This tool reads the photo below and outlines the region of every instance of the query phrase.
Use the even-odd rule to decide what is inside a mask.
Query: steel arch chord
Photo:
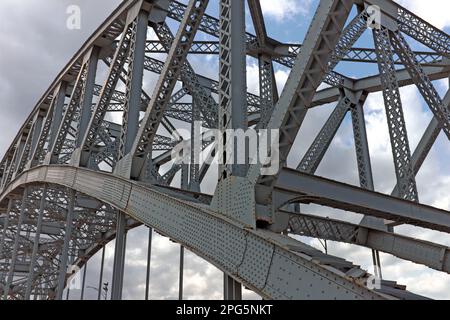
[[[376,267],[374,276],[353,262],[307,244],[305,237],[363,247],[372,250],[375,267],[381,266],[379,251],[447,274],[450,273],[450,247],[394,231],[394,227],[402,224],[439,232],[440,238],[450,234],[450,211],[419,202],[418,175],[433,148],[440,152],[437,140],[441,133],[450,139],[450,90],[442,98],[432,81],[450,78],[450,36],[391,0],[320,0],[303,42],[284,43],[269,36],[266,15],[259,0],[190,0],[185,3],[172,0],[124,0],[77,52],[38,101],[0,161],[0,298],[7,300],[61,300],[69,296],[73,277],[83,274],[81,299],[85,298],[87,263],[97,252],[102,252],[98,297],[104,294],[105,245],[115,239],[113,277],[108,298],[119,300],[125,298],[124,284],[127,236],[132,229],[146,225],[147,263],[145,298],[149,299],[153,231],[180,245],[179,297],[184,299],[186,249],[218,268],[224,275],[224,299],[241,300],[245,287],[265,299],[367,299],[371,300],[426,299],[394,281],[387,281]],[[367,123],[367,99],[374,93],[382,92],[397,184],[389,195],[376,190]],[[350,134],[358,186],[319,176],[331,146],[340,134]],[[433,116],[413,153],[410,145],[404,107],[399,89],[414,84]],[[278,133],[278,150],[269,152],[269,158],[279,155],[278,169],[270,175],[259,161],[262,145],[251,140],[253,129],[260,140],[268,129]],[[297,142],[306,138],[303,130],[312,108],[332,111],[318,131],[302,160],[298,155]],[[306,213],[307,205],[320,205],[324,210],[337,209],[363,218],[359,223],[351,223],[337,214],[332,218]],[[354,64],[377,64],[379,72],[357,78],[350,76],[346,66]],[[235,131],[244,131],[244,163],[238,163],[240,148],[227,149]],[[256,93],[247,88],[248,59],[253,59],[258,70]],[[366,31],[372,34],[374,49],[355,46]],[[276,75],[280,69],[290,73],[279,94]],[[371,6],[379,6],[381,19],[374,27]],[[148,91],[148,76],[158,78],[152,92]],[[432,50],[422,52],[410,38]],[[98,84],[97,70],[108,68]],[[296,170],[288,167],[288,158],[298,165]],[[252,22],[254,34],[246,30]],[[351,130],[339,130],[345,125]]]

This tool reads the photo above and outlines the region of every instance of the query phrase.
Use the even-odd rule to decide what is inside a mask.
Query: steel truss
[[[149,227],[148,264],[151,258],[151,238],[153,230],[180,244],[180,300],[183,296],[184,249],[190,250],[224,272],[224,298],[241,299],[242,285],[267,299],[422,299],[395,282],[382,280],[376,289],[369,285],[374,276],[353,263],[323,252],[289,236],[298,235],[372,248],[375,264],[379,265],[379,251],[447,273],[450,269],[450,251],[449,247],[394,233],[393,226],[405,224],[450,233],[450,212],[419,203],[416,177],[441,131],[450,139],[450,92],[441,98],[432,81],[450,77],[450,36],[390,0],[321,0],[303,44],[284,44],[268,36],[263,12],[258,0],[247,0],[255,35],[245,31],[245,0],[220,0],[218,17],[205,14],[209,1],[191,0],[186,4],[169,0],[124,0],[67,65],[38,102],[0,162],[0,296],[4,299],[63,299],[63,291],[71,281],[73,267],[83,268],[83,296],[87,262],[96,253],[104,248],[109,241],[116,239],[111,299],[121,299],[127,231],[143,224]],[[196,121],[202,122],[204,137],[212,129],[279,129],[281,168],[274,176],[261,176],[259,164],[219,165],[218,184],[212,196],[203,192],[206,174],[215,168],[208,161],[216,158],[228,159],[231,154],[217,154],[216,146],[227,143],[227,137],[195,145]],[[374,92],[383,92],[397,184],[390,195],[376,193],[364,116],[364,101]],[[352,121],[359,186],[352,186],[315,175],[346,116]],[[415,151],[410,149],[399,88],[415,84],[434,116]],[[334,109],[302,159],[297,158],[297,170],[287,168],[286,163],[309,110],[335,102]],[[316,204],[364,215],[360,224],[306,214],[302,206],[308,204]],[[379,73],[356,80],[334,70],[341,62],[378,64]],[[375,49],[358,48],[354,45],[368,29],[369,5],[380,6],[382,18],[380,27],[372,30]],[[259,69],[259,94],[246,92],[246,57],[257,59]],[[216,57],[219,73],[216,78],[205,77],[189,56],[195,55]],[[180,143],[190,145],[190,159],[199,159],[205,153],[208,160],[189,164],[171,163],[171,151]],[[290,70],[290,76],[282,92],[277,91],[275,72],[279,68]],[[104,63],[109,70],[103,84],[96,83],[98,65]],[[152,93],[147,93],[144,78],[151,74],[159,79]],[[413,51],[406,35],[428,47],[431,51]],[[178,122],[184,122],[191,135],[189,139],[177,132]],[[147,39],[149,29],[153,30],[158,39]],[[150,275],[148,267],[146,285],[147,299]],[[121,116],[119,122],[110,120],[112,114]],[[125,86],[123,91],[118,90],[119,82]]]

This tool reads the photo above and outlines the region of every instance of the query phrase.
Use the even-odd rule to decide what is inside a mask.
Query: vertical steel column
[[[184,261],[184,248],[181,244],[180,247],[180,251],[179,272],[179,300],[183,300],[183,291]],[[189,188],[189,164],[187,164],[183,163],[181,167],[181,189],[186,190],[190,189]]]
[[[383,94],[385,105],[391,143],[394,161],[395,171],[399,187],[400,197],[412,201],[419,201],[414,172],[411,161],[411,154],[400,94],[398,82],[396,76],[396,71],[394,61],[394,55],[391,44],[388,29],[383,27],[379,30],[375,29],[373,30],[375,46],[378,62],[379,70],[383,87]]]
[[[27,142],[22,138],[24,137],[23,134],[19,142],[17,150],[16,148],[16,153],[14,159],[15,160],[14,165],[14,169],[18,168],[20,161],[22,153],[23,154],[25,146],[25,142]],[[12,174],[12,173],[13,172],[9,173]]]
[[[151,228],[149,228],[148,242],[147,259],[146,279],[146,283],[145,300],[149,300],[150,279],[151,256],[152,244],[152,239],[153,229]]]
[[[65,94],[67,83],[61,81],[53,92],[53,96],[51,101],[50,106],[46,113],[45,120],[40,131],[38,133],[36,144],[35,148],[31,151],[30,160],[26,165],[27,170],[28,169],[40,163],[45,159],[46,155],[46,150],[53,145],[53,141],[51,141],[52,133],[52,128],[56,127],[58,119],[53,119],[53,118],[57,112],[62,116],[62,109],[64,104]],[[60,111],[56,111],[59,107]]]
[[[35,151],[39,138],[42,129],[44,118],[43,116],[39,114],[41,112],[37,112],[35,120],[32,134],[31,147],[28,155],[28,159],[25,160],[31,160],[31,158]]]
[[[200,156],[202,147],[195,138],[200,137],[201,133],[200,121],[201,121],[200,107],[194,100],[192,103],[192,112],[191,135],[191,149],[189,173],[189,188],[191,191],[200,192]]]
[[[365,119],[362,103],[358,103],[352,106],[351,111],[355,147],[359,177],[361,187],[370,190],[374,190],[373,176],[372,171],[371,162],[368,144]]]
[[[78,122],[77,130],[76,143],[75,148],[80,148],[86,131],[87,131],[92,114],[92,105],[94,93],[94,89],[100,48],[96,46],[94,46],[91,51],[87,68],[87,72],[82,96],[80,100],[81,101],[80,110],[80,118]]]
[[[97,60],[93,55],[94,48],[93,48],[84,54],[82,63],[75,82],[74,83],[69,103],[65,109],[61,123],[59,125],[54,142],[45,159],[45,163],[49,163],[51,164],[58,163],[62,151],[66,146],[69,135],[75,136],[74,144],[76,145],[79,134],[78,126],[75,133],[71,132],[73,122],[79,124],[81,114],[85,91],[87,89],[86,82],[90,72],[92,75],[92,70],[91,66],[96,64]],[[73,153],[71,162],[79,161],[77,155],[79,155],[79,151]]]
[[[72,235],[73,225],[74,210],[75,202],[75,190],[69,190],[69,200],[67,210],[67,215],[66,220],[64,242],[63,247],[61,252],[59,270],[58,284],[56,292],[56,300],[62,300],[63,293],[66,282],[67,269],[69,249],[70,247],[70,243]]]
[[[374,186],[371,162],[367,136],[365,119],[363,107],[363,102],[359,101],[358,103],[352,104],[351,109],[352,122],[354,139],[357,163],[359,176],[360,186],[365,189],[374,191]],[[369,216],[364,216],[360,224],[365,226],[385,228],[383,219]],[[375,269],[375,275],[378,276],[378,270],[381,270],[381,263],[375,258],[379,255],[378,251],[372,249],[373,262]]]
[[[359,101],[358,103],[352,105],[351,110],[353,131],[357,163],[359,176],[360,186],[365,189],[373,191],[374,190],[374,186],[371,162],[368,143],[363,105],[364,102]],[[361,225],[385,229],[384,220],[375,217],[365,216],[361,222]]]
[[[1,178],[0,185],[2,188],[5,185],[9,171],[9,168],[12,162],[12,159],[8,159],[6,162],[5,166],[3,170],[3,173]]]
[[[21,134],[18,142],[17,143],[13,157],[11,161],[5,178],[6,178],[3,182],[3,186],[10,182],[16,169],[18,168],[20,162],[21,156],[23,153],[25,146],[24,134]]]
[[[41,233],[43,220],[44,216],[45,203],[47,194],[47,185],[44,185],[42,192],[42,198],[41,198],[36,229],[34,242],[33,245],[33,249],[31,257],[30,264],[29,272],[27,282],[25,297],[25,300],[30,300],[34,278],[35,274],[34,273],[37,261],[37,254],[38,252]]]
[[[63,110],[65,101],[67,86],[67,82],[62,81],[55,93],[56,97],[52,118],[49,135],[48,151],[50,152],[52,149],[58,133],[59,125],[61,124],[63,117]]]
[[[375,251],[376,261],[376,265],[378,269],[379,274],[378,275],[381,280],[383,277],[381,269],[381,262],[379,252],[380,251],[374,250]]]
[[[86,276],[88,264],[87,261],[84,266],[83,274],[82,285],[81,291],[80,300],[84,300],[85,286]]]
[[[117,214],[116,238],[115,247],[114,263],[113,270],[112,286],[111,295],[111,300],[121,300],[122,298],[123,281],[124,273],[125,256],[126,250],[126,214],[120,211]]]
[[[0,243],[0,255],[5,256],[5,262],[7,261],[6,258],[6,254],[4,254],[6,238],[7,230],[9,227],[9,219],[10,219],[13,202],[15,200],[9,199],[8,202],[7,212],[6,214],[2,232],[2,237]],[[6,277],[7,272],[2,271],[0,274],[0,285],[2,284]]]
[[[245,177],[248,163],[236,165],[238,152],[246,152],[246,159],[248,159],[248,150],[237,150],[237,144],[227,141],[226,129],[241,129],[246,130],[248,125],[247,114],[246,87],[247,89],[246,76],[246,55],[245,32],[245,5],[244,0],[220,0],[220,63],[219,86],[220,90],[219,95],[219,123],[220,129],[223,133],[223,154],[221,155],[223,163],[221,165],[219,179],[227,179],[230,175],[235,176]],[[237,282],[226,274],[224,274],[224,299],[231,300],[241,300],[241,284]],[[233,147],[232,155],[228,154],[227,146],[230,142]],[[230,159],[233,165],[225,165]]]
[[[261,54],[258,56],[259,70],[259,85],[261,102],[260,107],[260,120],[257,126],[260,129],[265,129],[272,114],[273,107],[278,100],[278,93],[276,83],[275,74],[273,66],[272,57],[266,54]],[[248,0],[248,6],[255,30],[257,38],[258,49],[264,51],[267,47],[267,32],[265,24],[264,17],[259,0]]]
[[[181,189],[186,190],[190,189],[189,188],[189,164],[185,163],[184,162],[181,166]]]
[[[159,38],[161,36],[160,29],[166,29],[169,31],[164,31],[169,38],[163,39],[171,42],[171,47],[157,84],[153,93],[153,97],[148,106],[130,153],[132,159],[131,163],[122,160],[115,166],[123,171],[127,176],[130,172],[132,178],[141,179],[148,179],[148,164],[151,160],[152,145],[165,110],[170,100],[173,90],[185,64],[188,54],[206,8],[209,0],[190,0],[185,11],[183,19],[178,29],[177,35],[174,39],[166,23],[157,23],[152,25]]]
[[[272,115],[273,107],[276,103],[278,99],[278,94],[277,87],[273,65],[271,58],[263,55],[259,56],[259,83],[261,102],[260,121],[257,127],[262,129],[266,128],[269,121]]]
[[[131,151],[133,143],[139,129],[139,117],[141,109],[141,102],[145,54],[146,39],[149,13],[145,11],[141,10],[133,23],[133,35],[131,38],[130,51],[130,62],[128,68],[128,75],[126,80],[127,92],[127,97],[124,108],[122,127],[120,141],[119,156],[119,160]]]
[[[182,246],[180,246],[180,260],[179,279],[179,300],[183,300],[183,285],[184,267],[184,247]]]
[[[14,171],[13,179],[18,175],[23,172],[26,165],[30,159],[33,153],[35,147],[37,143],[42,126],[43,119],[40,113],[39,109],[35,114],[30,131],[28,134],[23,150],[19,158],[19,162]]]
[[[21,206],[20,213],[17,225],[17,230],[15,236],[13,251],[11,257],[10,265],[7,276],[4,288],[4,295],[2,299],[7,300],[9,292],[13,279],[16,262],[19,246],[20,236],[22,225],[24,221],[25,216],[26,206],[28,195],[28,187],[25,187],[23,194]]]
[[[99,282],[98,289],[98,300],[101,300],[102,285],[103,279],[104,264],[105,258],[105,250],[106,246],[104,245],[102,249],[101,263],[100,270]]]
[[[372,250],[372,257],[374,265],[374,273],[377,278],[382,279],[381,262],[380,258],[379,251],[375,250]]]
[[[99,97],[91,118],[88,129],[84,135],[81,150],[80,161],[80,165],[85,167],[89,165],[89,161],[98,137],[102,135],[101,131],[105,130],[104,120],[111,102],[113,98],[118,81],[121,79],[126,82],[126,78],[122,76],[126,62],[128,61],[132,64],[129,54],[133,46],[132,39],[135,35],[136,21],[136,17],[143,3],[142,1],[137,1],[128,11],[124,28],[120,39],[115,50],[112,60],[107,59],[103,59],[109,67],[108,73],[105,80]],[[127,95],[123,101],[125,104],[129,98]],[[128,106],[124,105],[125,109]]]
[[[43,277],[41,277],[40,282],[41,292],[41,296],[40,298],[41,300],[50,299],[50,288],[49,290],[50,285],[49,284],[50,280]],[[44,260],[43,262],[43,266],[45,267],[49,265],[49,261]],[[51,297],[53,300],[54,296],[54,289],[52,289],[52,292],[53,296]]]
[[[224,274],[224,300],[242,300],[242,285],[233,278],[225,273]]]
[[[247,88],[246,79],[246,55],[245,32],[245,7],[244,0],[221,0],[220,5],[220,63],[219,86],[220,90],[219,95],[219,124],[224,136],[223,141],[223,152],[222,156],[223,160],[220,171],[221,179],[225,179],[231,175],[242,177],[246,175],[247,164],[236,165],[237,154],[236,143],[232,151],[227,149],[227,145],[233,145],[229,140],[224,130],[231,129],[241,129],[246,130],[248,125],[247,114],[247,104],[245,90]],[[234,165],[226,165],[227,160]]]

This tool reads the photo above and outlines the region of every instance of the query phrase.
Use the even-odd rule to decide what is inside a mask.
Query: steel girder
[[[385,252],[406,260],[425,265],[431,268],[448,273],[450,273],[450,248],[445,246],[404,236],[389,232],[375,229],[338,220],[305,214],[280,211],[279,214],[288,216],[289,231],[294,234],[304,236],[317,238],[363,246]]]
[[[358,80],[353,84],[352,89],[356,91],[376,92],[382,90],[380,78],[379,76],[374,76]],[[339,88],[329,88],[318,92],[315,96],[311,105],[311,107],[316,107],[322,104],[333,102],[338,100],[340,93]],[[433,66],[425,67],[424,70],[426,74],[432,80],[447,78],[449,71],[448,62],[443,65],[441,66]],[[409,76],[407,70],[400,70],[396,72],[396,75],[400,86],[404,86],[413,84],[412,80]],[[14,143],[8,150],[5,157],[1,160],[0,167],[9,167],[7,161],[11,161],[15,148]],[[39,110],[45,110],[52,104],[50,100],[53,95],[46,93],[44,98],[38,103]],[[156,68],[154,68],[156,59],[150,59],[154,62],[145,64],[147,70],[154,72],[159,73],[162,67],[162,63],[158,63]],[[66,76],[72,76],[78,72],[79,72],[79,66],[76,62],[71,68],[68,67],[69,72]],[[255,106],[259,99],[250,95],[248,102],[249,106]],[[109,110],[122,110],[122,108],[118,108],[116,104],[111,104]],[[122,98],[122,94],[117,95],[117,91],[113,97]],[[50,121],[45,123],[50,123],[54,126],[58,121]],[[39,139],[39,143],[45,143],[46,140]],[[41,147],[36,148],[36,152],[43,150]],[[56,86],[53,84],[49,91]],[[39,163],[43,163],[43,159],[40,159]],[[116,100],[120,103],[124,100]],[[99,90],[97,85],[95,90]],[[3,179],[5,179],[5,175],[3,174]],[[143,105],[147,104],[143,101]],[[57,117],[60,113],[56,113]],[[214,81],[213,84],[213,91],[214,89]],[[95,94],[99,91],[94,91]],[[72,62],[68,64],[71,66]],[[66,83],[64,80],[62,84]]]
[[[389,130],[394,161],[395,171],[399,187],[399,193],[400,197],[413,201],[419,201],[416,183],[411,161],[411,154],[404,116],[398,82],[395,75],[395,67],[393,61],[393,51],[389,36],[389,30],[383,27],[379,30],[373,30],[376,49],[379,62],[379,67],[383,88],[383,93]]]
[[[399,222],[423,227],[446,232],[450,232],[450,213],[447,211],[390,196],[342,183],[311,175],[293,169],[285,168],[280,171],[279,176],[275,184],[275,188],[273,198],[273,205],[275,209],[281,208],[283,205],[294,202],[311,203],[315,203],[331,207]]]
[[[89,153],[95,142],[100,125],[104,118],[116,86],[120,78],[123,67],[127,59],[134,53],[135,38],[137,35],[137,27],[140,23],[138,20],[146,19],[138,14],[134,13],[134,16],[127,16],[127,23],[110,67],[108,75],[104,85],[98,102],[96,106],[87,131],[82,144],[83,151]],[[125,109],[127,109],[128,100],[125,100]],[[131,93],[127,85],[127,95]],[[87,159],[83,159],[82,163],[86,164]],[[138,97],[140,100],[140,93]]]
[[[203,106],[201,110],[205,113],[204,118],[205,125],[211,128],[217,125],[217,104],[211,96],[211,92],[218,94],[219,90],[219,85],[218,81],[195,74],[193,71],[191,66],[185,65],[178,80],[183,82],[186,87],[187,93],[191,94],[195,100]],[[148,71],[158,74],[161,74],[165,63],[163,62],[151,57],[146,57],[144,68]],[[251,93],[247,93],[248,112],[253,113],[259,111],[260,99],[261,98]]]
[[[365,115],[364,117],[363,105],[364,101],[360,101],[366,98],[360,98],[351,108],[352,123],[355,145],[356,157],[357,161],[360,186],[365,189],[374,190],[373,176],[371,162],[367,137]]]
[[[450,112],[447,107],[443,105],[443,102],[437,91],[424,71],[412,54],[411,49],[405,39],[400,32],[389,32],[390,38],[393,47],[406,67],[418,89],[429,106],[435,117],[438,120],[446,135],[450,138]]]
[[[51,155],[47,161],[51,163],[58,163],[60,154],[68,137],[70,127],[73,121],[75,121],[79,123],[81,114],[79,114],[87,108],[91,109],[94,83],[95,79],[96,66],[98,58],[95,48],[91,48],[84,57],[82,67],[73,89],[70,101],[66,109],[60,126],[53,143],[49,148]],[[89,95],[85,96],[86,92]]]
[[[315,173],[340,126],[351,106],[351,102],[349,98],[345,97],[342,97],[326,122],[301,161],[297,168],[297,170],[308,173],[313,174]]]
[[[363,91],[367,93],[375,93],[383,90],[381,79],[380,75],[376,75],[356,80],[350,90],[356,92]],[[340,88],[333,87],[320,90],[315,95],[310,107],[316,107],[328,103],[335,102],[340,98],[341,92]],[[446,66],[424,67],[425,74],[433,81],[436,80],[448,78],[450,71],[450,65],[446,63]],[[407,70],[403,69],[404,70],[396,70],[395,75],[397,79],[399,86],[406,86],[414,84]]]
[[[219,39],[220,29],[220,23],[218,19],[208,15],[204,15],[200,22],[199,30],[215,37]],[[246,41],[249,45],[250,49],[248,52],[258,58],[259,51],[269,50],[273,56],[280,56],[276,52],[275,48],[269,49],[267,45],[259,49],[257,36],[246,33]],[[186,7],[184,4],[176,1],[170,1],[168,16],[169,17],[180,22]],[[337,85],[341,86],[345,85],[345,82],[351,82],[351,80],[341,74],[331,71],[325,79],[325,82],[333,86]],[[291,57],[287,59],[282,59],[274,60],[281,64],[289,67],[293,66],[293,61],[298,54],[295,50],[291,53]],[[267,39],[271,42],[278,43],[271,39]]]
[[[306,115],[307,109],[312,101],[316,91],[328,71],[329,58],[335,49],[352,6],[353,1],[321,1],[318,8],[302,49],[298,56],[284,90],[276,106],[268,125],[268,129],[280,129],[280,155],[281,163],[285,164],[289,152]],[[253,164],[249,169],[248,178],[256,182],[259,178],[259,183],[268,186],[272,185],[276,177],[259,177],[260,167]]]
[[[3,197],[13,199],[0,205],[0,224],[3,228],[0,253],[1,281],[9,289],[1,293],[13,298],[24,298],[32,296],[60,297],[66,263],[73,260],[80,265],[116,234],[116,215],[118,210],[137,218],[126,225],[145,223],[191,249],[264,297],[277,298],[313,298],[307,290],[304,296],[297,295],[295,286],[306,284],[294,278],[289,288],[275,279],[287,277],[276,268],[293,268],[300,274],[307,268],[326,278],[339,271],[339,286],[353,285],[352,297],[412,298],[416,296],[384,286],[381,295],[361,286],[368,275],[348,262],[322,254],[309,247],[266,230],[249,230],[208,207],[212,199],[198,193],[180,195],[180,189],[144,187],[113,175],[68,167],[34,167],[47,160],[86,166],[99,171],[99,163],[106,162],[113,169],[118,159],[122,159],[135,131],[129,128],[131,111],[135,130],[140,125],[139,139],[145,134],[145,147],[141,148],[144,164],[121,162],[116,174],[141,179],[151,170],[157,182],[168,186],[181,166],[174,165],[163,177],[157,171],[177,141],[156,133],[160,123],[171,133],[176,129],[164,116],[190,122],[201,119],[212,129],[217,123],[218,105],[210,93],[223,95],[224,91],[217,81],[197,75],[185,57],[190,53],[216,54],[227,48],[212,41],[200,42],[193,39],[197,30],[216,37],[220,35],[220,20],[204,14],[207,1],[191,1],[189,7],[174,1],[129,1],[123,3],[77,54],[42,98],[0,163]],[[316,203],[377,217],[448,232],[448,212],[364,190],[373,188],[364,122],[363,101],[368,93],[402,86],[414,83],[419,87],[435,116],[413,156],[398,157],[410,163],[409,177],[414,177],[440,131],[447,130],[448,97],[441,101],[430,81],[449,76],[448,36],[392,2],[385,0],[367,0],[366,4],[380,4],[384,13],[396,22],[389,26],[375,50],[351,48],[364,30],[365,11],[358,15],[344,28],[353,1],[322,0],[304,45],[285,45],[267,37],[262,14],[257,2],[249,1],[257,37],[245,33],[246,43],[239,46],[241,56],[249,55],[258,58],[260,65],[260,96],[247,94],[249,124],[282,130],[282,159],[286,159],[307,109],[346,96],[324,126],[308,154],[308,172],[315,171],[348,110],[352,113],[358,167],[362,189],[282,169],[277,177],[261,180],[255,166],[250,169],[249,179],[261,182],[256,186],[257,215],[267,210],[258,204],[273,206],[271,230],[299,233],[316,237],[362,245],[448,272],[448,248],[362,226],[348,225],[341,221],[321,221],[309,216],[306,225],[294,225],[295,216],[285,225],[278,207],[291,202]],[[331,71],[341,61],[379,62],[380,75],[354,81]],[[83,221],[71,237],[66,213],[71,196],[82,197],[81,191],[115,207],[82,208],[78,202],[74,209],[74,222]],[[287,85],[271,116],[277,97],[273,76],[273,61],[293,69]],[[160,85],[152,99],[141,89],[143,69],[160,74]],[[311,232],[310,225],[358,231],[358,235],[369,233],[367,240],[338,236],[333,239],[327,231]],[[391,27],[396,23],[401,31],[434,49],[436,53],[413,53],[399,31]],[[95,67],[98,54],[111,69],[104,86],[94,85]],[[190,179],[183,179],[199,185],[210,165],[190,167]],[[106,122],[103,115],[112,111],[124,112],[123,126]],[[148,15],[160,42],[144,41]],[[29,182],[50,183],[44,214],[40,206],[45,186],[29,187]],[[210,236],[208,230],[223,230],[227,241],[215,238],[212,249],[205,242]],[[162,16],[181,21],[179,34],[175,38]],[[178,225],[163,217],[160,209],[170,205],[174,221],[184,213]],[[32,189],[24,201],[14,200],[24,184]],[[170,53],[166,65],[146,54]],[[50,237],[36,249],[26,232],[39,238]],[[335,287],[320,284],[325,298],[333,297]],[[394,150],[404,150],[408,146],[406,132]],[[252,271],[254,261],[260,261],[264,270],[257,275]],[[184,88],[172,96],[173,83],[181,80]],[[401,120],[399,99],[395,99],[394,115]],[[147,112],[143,123],[137,124],[136,117],[140,110]],[[335,87],[316,92],[323,80]],[[119,79],[127,88],[124,93],[114,90]],[[40,278],[23,279],[26,273],[39,274]],[[99,95],[99,101],[92,110],[92,95]],[[180,102],[185,95],[192,95],[192,103]],[[152,160],[151,151],[166,151]],[[115,298],[120,297],[121,285],[116,285]],[[403,64],[407,69],[396,70],[394,64]],[[188,28],[188,39],[178,37]],[[236,264],[243,241],[245,250]],[[418,249],[419,254],[410,254],[409,248]],[[108,210],[110,218],[99,222]],[[107,235],[99,236],[100,224]],[[86,158],[81,151],[92,153],[92,157]],[[198,197],[208,199],[199,206]],[[257,254],[257,248],[265,248],[262,255]],[[222,257],[223,252],[230,252],[230,258]],[[220,247],[228,241],[235,246]],[[56,191],[55,183],[65,187]],[[116,193],[118,189],[124,191],[120,198]],[[360,197],[367,202],[358,202],[354,197]],[[125,194],[131,196],[124,206]],[[183,178],[189,177],[184,166]],[[391,248],[391,242],[402,244]],[[401,165],[396,170],[402,176]],[[20,254],[21,261],[12,258]],[[145,198],[154,199],[150,205]],[[21,210],[26,202],[27,210]]]
[[[27,205],[27,210],[24,215],[18,213],[18,218],[21,222],[21,233],[18,232],[19,221],[10,218],[6,229],[10,228],[9,237],[14,245],[19,238],[18,246],[11,249],[10,253],[3,251],[0,260],[10,264],[7,270],[12,271],[5,277],[6,281],[1,281],[9,290],[2,290],[3,293],[9,292],[9,299],[28,299],[32,296],[36,298],[60,298],[61,289],[57,289],[57,285],[65,287],[67,278],[66,273],[72,272],[68,269],[69,261],[75,261],[78,257],[85,262],[85,251],[97,243],[100,236],[114,227],[114,212],[110,208],[95,200],[90,200],[85,196],[77,194],[75,198],[63,188],[42,186],[28,186],[26,201],[22,199],[19,206]],[[72,200],[73,204],[70,228],[74,230],[69,235],[66,221],[69,217],[67,209]],[[62,273],[63,277],[57,276]]]
[[[153,140],[166,107],[188,54],[188,49],[192,43],[200,22],[200,18],[203,14],[209,1],[197,1],[191,0],[189,4],[178,32],[173,43],[172,47],[155,90],[154,99],[150,102],[137,135],[140,138],[136,139],[130,152],[127,156],[131,157],[130,160],[122,159],[122,163],[117,164],[117,170],[126,176],[138,177],[142,177],[146,176],[145,165],[148,161],[148,152],[151,151],[151,147]]]
[[[155,190],[116,176],[80,168],[61,166],[45,166],[33,169],[23,174],[6,188],[0,198],[2,203],[8,194],[23,184],[36,183],[45,183],[54,184],[73,189],[84,194],[89,194],[102,201],[110,204],[139,221],[156,228],[162,233],[183,244],[192,251],[231,275],[237,280],[264,297],[274,299],[386,299],[406,298],[412,294],[402,290],[398,290],[383,284],[379,290],[371,290],[363,286],[369,274],[343,259],[326,255],[315,249],[285,236],[261,230],[250,230],[238,223],[200,206],[168,196]],[[310,284],[315,287],[325,285],[327,290],[302,291],[294,289]],[[258,265],[258,272],[254,273],[254,266]],[[284,268],[288,268],[291,272],[285,273]],[[182,229],[178,221],[182,221]]]
[[[121,130],[119,150],[119,159],[122,159],[131,149],[134,138],[138,132],[139,124],[139,113],[141,109],[141,101],[144,69],[145,43],[147,33],[148,15],[148,11],[140,11],[137,17],[133,22],[133,37],[131,38],[127,79],[126,86],[127,99],[124,104],[124,110]]]
[[[430,122],[426,129],[424,134],[412,156],[412,164],[414,172],[417,175],[424,162],[436,140],[439,134],[442,130],[442,126],[439,124],[439,120],[433,118]],[[443,105],[448,109],[450,109],[450,90],[446,95],[443,101]],[[397,185],[392,193],[394,195],[398,195],[398,188]]]
[[[216,82],[197,75],[187,59],[181,70],[179,77],[182,81],[185,88],[192,97],[193,101],[195,101],[201,109],[205,123],[210,126],[214,126],[217,125],[217,105],[211,94],[212,86],[214,86]],[[155,32],[161,40],[164,47],[168,49],[171,48],[175,39],[170,29],[167,24],[162,24],[154,27]],[[158,60],[149,58],[154,61],[153,62],[157,64]],[[161,71],[164,67],[164,63],[162,65]]]
[[[433,118],[430,122],[425,131],[419,143],[412,156],[411,160],[415,176],[418,174],[423,164],[442,130],[442,127],[437,119]],[[450,108],[450,91],[448,91],[443,101],[443,106],[448,109]],[[394,196],[399,196],[399,192],[398,185],[396,185],[393,190],[391,194]],[[393,226],[400,224],[398,222],[391,221],[386,224]]]
[[[266,54],[262,53],[258,55],[259,79],[260,109],[260,119],[257,128],[265,128],[269,120],[275,104],[279,98],[275,74],[274,65],[271,57]],[[257,36],[258,45],[262,48],[266,46],[268,41],[268,37],[263,14],[260,2],[255,0],[249,0],[248,5]]]
[[[364,3],[371,5],[378,5],[385,16],[385,18],[390,18],[394,23],[392,24],[387,22],[385,27],[396,28],[421,43],[427,46],[445,57],[450,57],[450,40],[448,35],[443,31],[435,27],[431,24],[417,16],[405,8],[399,5],[395,2],[391,0],[365,0],[363,1],[358,1]]]
[[[348,62],[377,63],[376,53],[374,49],[366,48],[355,48],[353,47],[343,56],[342,61]],[[278,50],[286,53],[278,54],[281,57],[274,56],[272,61],[286,67],[292,67],[296,57],[300,51],[302,45],[298,44],[279,44]],[[207,55],[219,55],[219,41],[194,41],[189,53],[190,54]],[[445,65],[442,55],[438,53],[421,51],[413,51],[416,58],[422,66]],[[146,44],[146,54],[159,53],[168,53],[160,41],[154,40],[149,40]],[[250,44],[247,44],[247,53],[251,56],[255,55],[254,51],[251,50]],[[395,55],[395,64],[399,65],[403,64],[399,57]]]

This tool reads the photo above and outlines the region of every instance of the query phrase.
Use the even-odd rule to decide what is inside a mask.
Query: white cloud
[[[310,11],[312,0],[301,0],[303,1],[295,0],[279,0],[275,1],[271,0],[260,0],[261,5],[263,13],[270,17],[274,18],[279,21],[286,19],[292,19],[296,15],[300,14],[304,15]]]
[[[448,13],[450,10],[450,1],[446,0],[426,0],[428,1],[420,0],[399,0],[398,2],[405,7],[422,18],[439,28],[450,27],[450,16]]]

